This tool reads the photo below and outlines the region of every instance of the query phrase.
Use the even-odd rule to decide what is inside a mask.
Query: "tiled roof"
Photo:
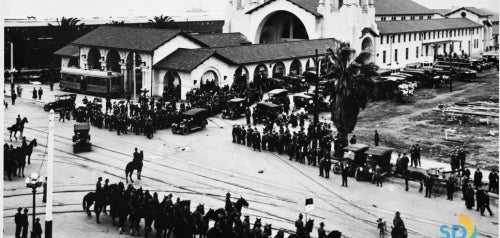
[[[323,15],[316,11],[319,5],[319,0],[285,0],[290,2],[307,11],[315,16],[320,17]],[[249,14],[277,0],[269,0],[252,9],[245,13]]]
[[[375,13],[377,16],[382,15],[414,15],[433,14],[436,12],[419,4],[413,1],[409,0],[375,0]]]
[[[53,53],[56,55],[64,56],[68,56],[72,57],[80,55],[79,54],[79,47],[75,45],[71,44],[69,44],[60,49]]]
[[[493,15],[489,13],[480,9],[473,7],[463,7],[456,9],[452,11],[445,15],[449,15],[458,11],[463,10],[467,10],[476,14],[481,17],[491,16]]]
[[[493,10],[487,9],[481,8],[483,9],[479,9],[491,15],[493,16],[489,19],[492,22],[498,22],[499,20],[499,13]]]
[[[197,40],[177,29],[164,29],[146,28],[134,27],[112,26],[102,26],[98,28],[72,42],[73,44],[80,45],[94,46],[111,48],[126,49],[142,51],[147,51],[149,52],[154,50],[166,42],[178,35],[182,35],[195,41]]]
[[[188,49],[180,48],[175,51],[159,62],[154,65],[155,68],[162,69],[170,69],[190,72],[209,58],[214,55],[215,51],[208,49]]]
[[[475,27],[481,27],[482,25],[475,22],[466,18],[445,18],[441,19],[416,20],[398,21],[381,21],[376,23],[381,34],[403,33],[406,32],[417,32],[438,30],[455,29]]]
[[[330,38],[328,39],[323,39],[285,42],[266,44],[259,44],[239,46],[231,47],[213,48],[218,54],[238,65],[263,62],[269,62],[288,59],[311,57],[315,55],[315,49],[318,49],[319,54],[324,54],[328,48],[334,48],[340,43],[336,39]]]
[[[209,47],[219,47],[234,46],[246,44],[251,44],[242,33],[217,33],[215,34],[192,34],[191,36],[206,44]]]
[[[448,13],[452,11],[451,9],[430,9],[432,10],[436,13],[441,15],[444,16]]]

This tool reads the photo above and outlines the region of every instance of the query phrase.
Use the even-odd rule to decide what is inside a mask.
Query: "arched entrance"
[[[364,52],[373,53],[373,44],[371,39],[367,37],[363,39],[361,49]]]
[[[179,75],[176,71],[170,70],[165,74],[164,78],[164,82],[166,82],[166,83],[164,87],[164,93],[163,98],[164,96],[166,100],[173,100],[171,99],[179,100],[181,97],[181,80]]]
[[[96,48],[91,48],[88,53],[87,60],[88,69],[92,70],[94,69],[101,70],[101,65],[100,61],[101,55],[98,49]]]
[[[210,90],[218,86],[219,82],[218,74],[213,70],[208,70],[202,75],[200,83],[200,88],[206,90]]]
[[[135,53],[135,60],[133,59],[134,57],[134,53],[130,52],[127,56],[126,62],[127,78],[125,86],[126,85],[127,86],[126,90],[134,92],[133,91],[134,76],[135,74],[136,88],[136,92],[141,92],[139,91],[143,88],[142,87],[143,76],[141,68],[142,60],[139,54]]]
[[[306,63],[306,71],[312,71],[316,69],[315,62],[313,59],[308,59]]]
[[[285,75],[285,66],[283,62],[278,62],[274,64],[272,75],[272,78],[278,78],[282,79]]]
[[[254,80],[253,78],[254,83],[260,84],[263,79],[267,79],[268,77],[268,70],[265,64],[260,64],[255,68],[254,75]]]
[[[238,86],[236,87],[246,88],[248,83],[248,70],[246,67],[242,66],[241,66],[237,68],[234,75],[233,85]]]
[[[121,62],[120,56],[117,51],[113,49],[108,52],[106,59],[106,70],[109,71],[117,72],[121,72],[120,60]]]
[[[262,21],[257,29],[256,42],[263,43],[269,43],[286,41],[303,40],[308,40],[309,38],[306,28],[302,22],[297,16],[290,12],[286,11],[277,11],[270,14]]]
[[[296,60],[293,61],[290,66],[290,71],[289,75],[294,76],[294,75],[298,75],[302,74],[302,66],[300,61],[296,59]]]

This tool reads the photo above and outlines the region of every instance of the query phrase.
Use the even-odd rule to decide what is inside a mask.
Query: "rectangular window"
[[[426,56],[430,55],[428,54],[429,50],[429,45],[426,45],[426,54],[425,52]]]
[[[427,18],[427,19],[431,19],[432,17],[430,14]]]
[[[383,36],[381,34],[380,39],[380,44],[383,45]]]
[[[402,15],[401,20],[406,20],[406,18],[407,17],[403,16]]]
[[[415,16],[411,16],[410,18],[411,20],[415,20]]]
[[[403,42],[406,42],[406,34],[403,34]]]
[[[383,60],[382,58],[383,63],[386,63],[386,51],[383,51],[383,56],[382,54]]]
[[[417,45],[416,50],[416,58],[419,58],[419,48]]]
[[[422,20],[424,19],[424,16],[419,16],[419,19]]]
[[[396,17],[394,16],[390,18],[392,19],[391,20],[395,21],[396,19]]]
[[[387,35],[386,38],[386,43],[389,44],[389,41],[390,35]]]
[[[419,33],[419,40],[422,40],[422,33]]]
[[[398,34],[398,43],[402,42],[401,41],[401,36],[402,35]]]
[[[391,37],[392,39],[392,43],[395,43],[395,35],[393,35]]]
[[[423,40],[426,40],[427,33],[425,31],[423,34]]]
[[[457,35],[457,30],[452,31],[454,32],[454,37],[458,36]]]
[[[395,62],[399,61],[398,60],[398,51],[399,50],[395,49],[395,55],[394,59],[395,57]]]
[[[409,48],[406,48],[405,57],[406,55],[406,60],[410,59],[409,58]]]
[[[417,39],[417,33],[414,33],[414,41],[418,40]]]
[[[437,38],[436,37],[436,32],[434,30],[433,35],[433,39]]]

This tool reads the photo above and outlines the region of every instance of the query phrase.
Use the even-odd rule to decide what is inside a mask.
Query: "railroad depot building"
[[[249,82],[261,79],[297,75],[315,67],[312,58],[317,48],[321,55],[329,48],[335,48],[341,41],[349,43],[357,52],[368,51],[372,53],[373,59],[381,68],[397,70],[421,62],[432,62],[437,55],[454,53],[472,55],[482,52],[493,44],[491,25],[488,14],[476,18],[473,13],[467,14],[453,13],[443,15],[408,0],[229,0],[223,33],[211,34],[188,34],[179,30],[125,27],[101,26],[54,53],[61,56],[61,71],[63,78],[69,75],[75,76],[69,84],[78,84],[83,77],[93,71],[106,71],[123,78],[118,83],[126,93],[145,88],[157,97],[167,89],[174,89],[178,97],[185,98],[186,92],[210,81],[220,86]]]

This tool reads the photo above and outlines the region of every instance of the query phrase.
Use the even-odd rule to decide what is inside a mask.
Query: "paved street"
[[[353,178],[349,178],[349,188],[341,187],[340,175],[332,175],[329,180],[318,176],[318,168],[287,160],[289,156],[266,152],[255,152],[248,147],[231,143],[231,129],[233,124],[244,124],[244,119],[234,120],[222,120],[220,116],[209,118],[207,129],[185,136],[173,135],[170,130],[158,131],[152,139],[132,134],[117,136],[115,132],[91,127],[92,152],[73,154],[72,150],[73,120],[60,123],[56,112],[55,134],[54,237],[119,237],[117,228],[112,226],[109,216],[102,215],[101,224],[95,224],[95,217],[89,218],[82,210],[81,201],[86,193],[94,190],[97,177],[109,178],[111,183],[124,181],[124,167],[132,158],[134,147],[144,151],[145,156],[142,180],[135,180],[134,186],[158,192],[160,199],[171,192],[176,197],[192,200],[191,210],[199,203],[205,204],[205,209],[224,207],[225,193],[230,192],[233,198],[244,197],[250,204],[249,208],[243,210],[244,215],[250,215],[252,224],[256,217],[261,217],[264,224],[272,223],[274,229],[294,230],[293,224],[299,213],[304,213],[304,198],[314,198],[316,209],[306,216],[315,220],[315,227],[325,221],[327,231],[339,230],[347,237],[378,237],[376,221],[380,216],[391,225],[395,211],[400,211],[409,232],[409,237],[440,237],[439,227],[444,224],[458,224],[458,213],[468,214],[478,229],[478,237],[498,237],[498,206],[496,198],[491,203],[495,217],[483,216],[473,210],[467,210],[461,198],[461,192],[457,192],[453,201],[446,200],[444,190],[440,196],[427,199],[417,189],[417,184],[413,182],[409,192],[404,192],[404,184],[399,180],[386,182],[382,188],[368,182],[356,182]],[[24,134],[28,140],[37,139],[38,145],[33,152],[32,163],[25,171],[26,176],[35,171],[45,175],[44,153],[46,149],[48,113],[43,111],[43,104],[29,99],[31,87],[25,87],[22,99],[5,111],[3,126],[7,127],[14,123],[18,114],[29,119]],[[13,182],[5,181],[4,214],[4,236],[12,238],[14,231],[14,215],[18,206],[31,208],[31,192],[25,185],[23,178],[15,178]],[[40,190],[37,199],[37,212],[43,223],[44,207]],[[52,99],[47,87],[44,101]],[[11,142],[16,146],[20,146],[20,140]],[[5,141],[9,140],[8,132],[4,132]],[[316,237],[316,228],[312,235]]]

